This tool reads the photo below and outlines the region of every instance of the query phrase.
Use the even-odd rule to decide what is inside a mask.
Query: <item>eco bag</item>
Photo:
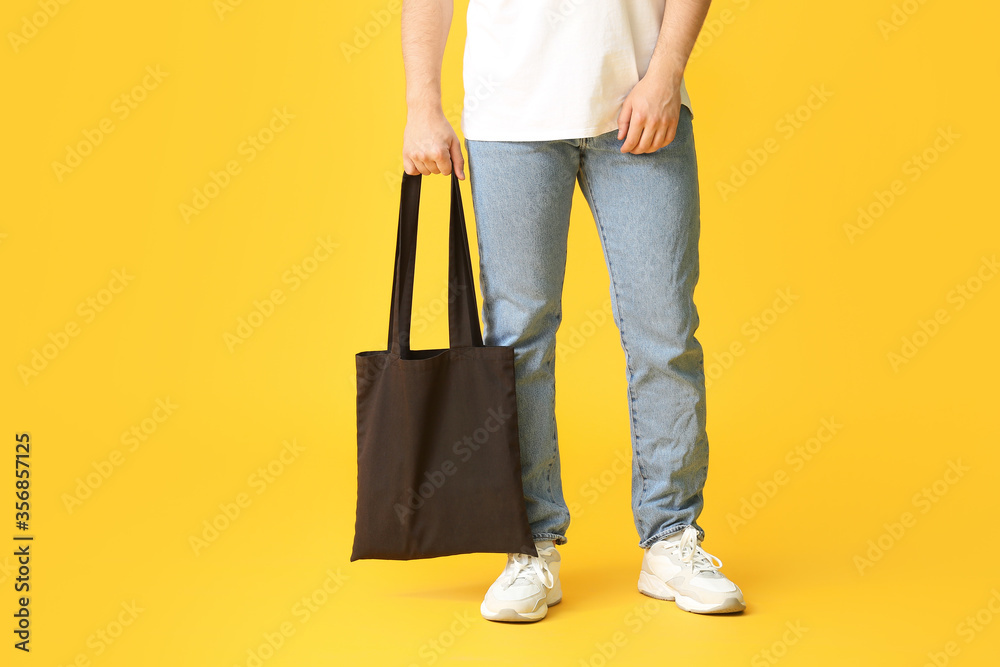
[[[447,349],[411,350],[409,346],[421,176],[403,173],[387,349],[356,353],[357,381],[358,488],[355,536],[351,559],[388,559],[403,560],[479,552],[537,554],[528,521],[522,487],[514,367],[514,348],[483,345],[461,193],[457,176],[451,175],[451,194],[448,310],[450,342]]]

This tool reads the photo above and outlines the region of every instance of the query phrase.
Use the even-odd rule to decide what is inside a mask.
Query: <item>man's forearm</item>
[[[453,0],[403,0],[401,16],[402,50],[406,83],[406,102],[409,110],[432,111],[441,111],[441,73],[443,56],[453,13]]]
[[[707,14],[711,0],[665,0],[665,10],[656,46],[652,55],[648,71],[654,76],[666,80],[675,85],[679,84],[689,57]]]

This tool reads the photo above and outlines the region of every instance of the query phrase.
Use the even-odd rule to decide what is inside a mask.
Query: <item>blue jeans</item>
[[[612,312],[626,357],[632,452],[632,511],[642,548],[689,525],[705,536],[697,521],[701,512],[708,464],[703,349],[694,335],[700,320],[692,297],[699,275],[700,204],[691,110],[682,105],[675,139],[667,146],[648,154],[621,153],[616,130],[596,137],[546,141],[465,141],[478,239],[484,344],[514,346],[516,386],[523,487],[534,539],[565,544],[570,515],[562,490],[555,406],[556,332],[562,317],[561,302],[571,204],[577,180],[595,219],[610,277]]]

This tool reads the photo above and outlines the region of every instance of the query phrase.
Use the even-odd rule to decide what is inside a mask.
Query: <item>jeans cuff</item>
[[[555,533],[534,533],[532,536],[535,542],[550,540],[557,546],[566,544],[568,540],[565,536]]]
[[[678,524],[667,528],[646,539],[639,542],[639,546],[644,549],[648,548],[658,541],[685,529],[693,524]],[[705,532],[700,527],[696,527],[698,532],[698,541],[701,542],[705,536]]]

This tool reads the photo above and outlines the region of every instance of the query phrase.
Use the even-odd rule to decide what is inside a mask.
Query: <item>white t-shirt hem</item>
[[[463,122],[461,127],[464,138],[473,141],[550,141],[596,137],[618,129],[617,121],[613,121],[603,125],[576,129],[533,127],[530,131],[502,132],[480,132],[474,127],[471,136]],[[686,101],[682,101],[682,105],[691,110],[690,104]]]
[[[555,130],[535,127],[532,132],[522,132],[512,133],[506,132],[492,133],[488,132],[480,133],[474,130],[471,137],[463,127],[463,134],[466,139],[477,141],[541,141],[586,138],[594,137],[617,129],[617,124],[608,124],[602,126],[574,129],[559,128]]]

